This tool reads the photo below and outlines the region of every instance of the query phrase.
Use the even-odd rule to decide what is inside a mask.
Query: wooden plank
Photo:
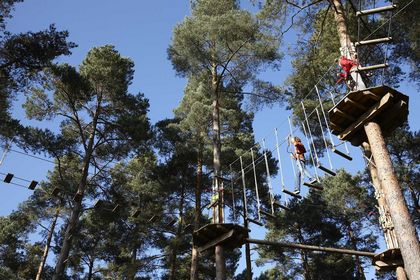
[[[363,10],[356,12],[356,16],[358,17],[372,14],[377,13],[379,13],[394,10],[398,6],[394,4],[392,5],[391,5],[380,7],[364,10]]]
[[[282,191],[287,194],[295,197],[299,199],[302,199],[302,195],[301,197],[300,195],[293,192],[289,191],[285,189]]]
[[[272,203],[274,204],[273,205],[276,207],[282,208],[282,209],[286,210],[290,210],[290,208],[289,208],[285,205],[284,205],[277,201],[276,201]]]
[[[271,218],[276,218],[276,216],[268,212],[262,210],[258,211],[263,215]]]
[[[345,103],[349,103],[353,106],[363,111],[367,111],[365,110],[369,109],[358,102],[353,101],[353,100],[348,97],[345,97],[344,100]]]
[[[330,121],[330,125],[329,123],[330,129],[331,129],[335,131],[335,132],[339,132],[337,134],[342,132],[343,130],[344,132],[344,128],[341,127],[335,123]]]
[[[362,94],[364,96],[374,100],[375,101],[379,101],[384,96],[381,96],[377,94],[373,91],[363,91]]]
[[[4,179],[4,182],[9,183],[10,183],[14,176],[15,175],[11,173],[7,173]]]
[[[200,247],[198,247],[198,252],[202,252],[202,251],[206,250],[215,246],[232,237],[234,232],[234,230],[232,229],[227,232],[223,234],[204,245]]]
[[[359,129],[361,129],[364,124],[371,120],[389,106],[392,100],[393,100],[393,96],[391,93],[387,93],[387,94],[383,96],[381,100],[372,107],[365,113],[349,126],[337,137],[342,140],[347,140],[351,138]]]
[[[333,176],[336,176],[336,173],[333,171],[325,167],[320,164],[318,164],[317,167],[323,171]]]
[[[332,151],[338,155],[350,161],[353,160],[351,159],[353,158],[348,155],[340,151],[335,148],[333,148]]]
[[[323,187],[319,185],[317,185],[311,182],[304,182],[303,184],[308,187],[315,188],[313,189],[323,190]]]
[[[133,212],[132,216],[133,218],[137,218],[140,214],[141,213],[141,209],[139,208],[138,208]]]
[[[349,115],[341,110],[337,108],[334,108],[333,112],[338,114],[351,121],[355,121],[357,119],[354,117]]]
[[[38,184],[38,182],[33,180],[30,182],[30,186],[29,184],[28,189],[33,190],[35,189]]]
[[[103,202],[104,204],[103,200],[98,200],[94,203],[93,208],[97,209],[103,206]]]
[[[365,40],[357,42],[355,44],[356,47],[375,44],[387,43],[391,41],[392,41],[392,37],[385,37],[383,38],[378,38],[369,40]]]
[[[260,226],[263,226],[263,223],[256,220],[248,217],[247,220],[248,222],[253,223]]]
[[[379,69],[386,68],[390,65],[386,63],[382,63],[384,64],[371,65],[367,66],[358,66],[356,69],[357,72],[371,71]]]
[[[119,203],[118,205],[117,203],[113,209],[112,208],[112,213],[117,213],[115,212],[119,211],[120,207]]]

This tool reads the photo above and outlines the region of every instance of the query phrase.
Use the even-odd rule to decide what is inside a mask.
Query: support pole
[[[242,200],[244,209],[243,214],[243,219],[244,227],[248,230],[249,226],[248,219],[248,211],[247,202],[246,189],[245,174],[243,166],[243,163],[242,156],[240,156],[241,176],[242,177],[243,193]],[[250,245],[249,243],[245,243],[245,247],[246,267],[246,280],[252,280],[252,265],[251,260]]]
[[[374,122],[369,122],[364,127],[370,144],[373,157],[377,168],[379,180],[382,188],[385,199],[389,207],[391,218],[395,227],[395,231],[403,260],[406,273],[409,279],[416,279],[420,274],[420,247],[413,223],[410,216],[392,164],[391,159],[387,150],[380,126]]]
[[[376,255],[372,252],[360,251],[338,248],[324,247],[309,245],[283,242],[279,242],[266,240],[250,239],[246,239],[247,244],[248,243],[264,245],[269,245],[284,248],[298,249],[303,250],[318,251],[323,252],[336,253],[361,256],[369,257],[373,257],[372,258]]]

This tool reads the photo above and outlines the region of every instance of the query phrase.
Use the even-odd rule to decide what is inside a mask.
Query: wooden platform
[[[200,252],[213,247],[217,245],[222,245],[226,249],[232,249],[237,248],[243,245],[248,237],[249,230],[241,226],[236,224],[226,223],[216,223],[212,224],[208,224],[193,232],[193,241],[194,245],[198,246],[198,251]]]
[[[374,121],[381,126],[384,136],[390,135],[393,131],[407,120],[408,112],[408,105],[409,97],[387,86],[380,86],[358,91],[354,91],[347,94],[342,100],[329,110],[330,127],[333,134],[337,135],[339,139],[351,142],[352,145],[357,146],[361,145],[367,138],[364,129],[364,125],[369,122]]]
[[[387,271],[396,269],[396,267],[401,266],[403,266],[403,262],[401,253],[399,248],[394,248],[396,249],[389,249],[383,252],[378,254],[373,257],[373,264],[377,270],[382,271]]]

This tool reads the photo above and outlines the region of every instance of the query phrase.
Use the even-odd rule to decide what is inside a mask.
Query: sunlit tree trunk
[[[60,210],[59,206],[58,208],[57,206],[56,212],[54,216],[50,227],[49,230],[44,251],[41,262],[39,266],[37,274],[35,280],[40,280],[42,276],[43,271],[48,255],[52,238],[54,233],[55,227],[59,216]]]

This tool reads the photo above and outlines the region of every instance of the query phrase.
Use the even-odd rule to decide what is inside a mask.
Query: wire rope
[[[255,164],[254,159],[254,155],[253,148],[251,148],[251,153],[253,169],[255,190],[256,194],[257,206],[258,217],[258,221],[262,220],[261,219],[260,208],[261,210],[260,199],[259,195],[258,186],[257,177]]]

